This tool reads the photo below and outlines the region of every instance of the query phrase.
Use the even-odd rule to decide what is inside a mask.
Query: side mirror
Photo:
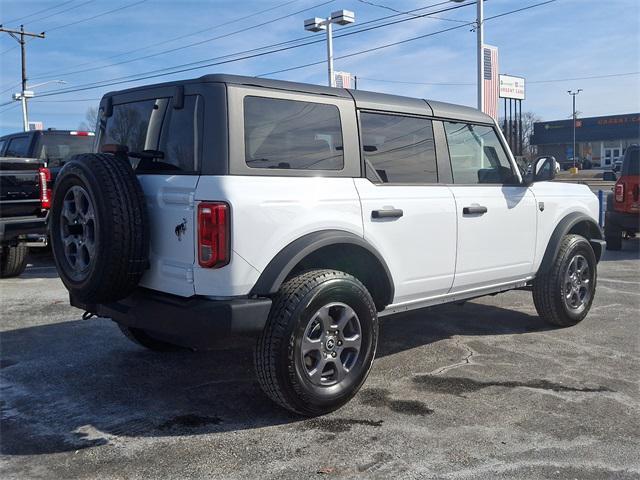
[[[540,157],[531,164],[528,165],[523,177],[524,183],[529,184],[541,181],[550,181],[554,179],[558,170],[559,165],[554,157]]]

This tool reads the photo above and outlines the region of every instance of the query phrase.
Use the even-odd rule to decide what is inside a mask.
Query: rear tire
[[[144,330],[125,326],[118,324],[121,331],[129,340],[138,345],[153,351],[160,352],[171,352],[185,349],[175,344],[156,339]]]
[[[607,229],[605,225],[605,233],[606,249],[610,251],[618,251],[622,249],[622,231],[614,229]]]
[[[76,299],[87,304],[106,303],[126,297],[134,290],[148,264],[149,235],[146,209],[142,189],[131,167],[126,161],[107,154],[82,154],[74,157],[61,169],[56,182],[50,219],[51,243],[58,272],[65,286]]]
[[[367,377],[375,355],[378,333],[378,323],[375,305],[368,291],[356,278],[343,272],[331,270],[312,270],[294,277],[285,282],[275,298],[264,330],[257,344],[255,358],[257,376],[262,389],[274,402],[295,413],[311,416],[326,414],[337,409],[349,401],[357,392]]]
[[[597,263],[595,255],[591,246],[587,239],[579,235],[570,234],[563,237],[557,255],[551,268],[546,272],[537,274],[533,284],[533,298],[536,309],[541,318],[552,324],[563,327],[575,325],[584,319],[590,310],[595,295],[597,276]]]
[[[26,267],[26,262],[28,251],[28,247],[23,243],[17,244],[19,245],[3,247],[0,262],[0,278],[6,278],[19,276],[23,273]]]

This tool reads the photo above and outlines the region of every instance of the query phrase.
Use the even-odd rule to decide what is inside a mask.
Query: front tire
[[[587,239],[579,235],[570,234],[563,237],[555,261],[549,270],[537,276],[533,284],[533,297],[535,306],[538,313],[543,319],[552,324],[563,327],[575,325],[584,319],[590,310],[595,295],[597,275],[597,263],[595,255],[591,246]]]
[[[28,247],[23,243],[17,244],[19,245],[3,247],[0,262],[0,278],[6,278],[19,276],[23,273],[26,267],[26,262],[28,251]]]
[[[378,321],[374,302],[366,288],[354,277],[343,272],[331,270],[312,270],[289,279],[283,284],[274,301],[266,326],[257,344],[255,358],[257,375],[262,388],[271,399],[283,407],[298,414],[313,416],[325,414],[337,409],[349,401],[358,391],[369,373],[376,350],[378,334]]]

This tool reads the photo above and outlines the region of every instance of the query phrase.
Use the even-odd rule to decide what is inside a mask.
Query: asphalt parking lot
[[[66,293],[48,257],[36,256],[22,278],[0,280],[1,317],[1,478],[6,479],[45,478],[160,478],[301,479],[306,478],[443,479],[619,479],[640,478],[640,315],[640,240],[626,241],[623,252],[607,253],[600,264],[597,296],[590,315],[578,326],[566,329],[550,328],[537,318],[529,292],[511,292],[470,302],[463,306],[444,306],[383,319],[377,360],[365,386],[351,404],[328,416],[312,419],[297,418],[273,405],[261,392],[253,373],[251,342],[224,344],[210,352],[151,353],[129,342],[109,319],[80,320],[82,312],[68,306]]]

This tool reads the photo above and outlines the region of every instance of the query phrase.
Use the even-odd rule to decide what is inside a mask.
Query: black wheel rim
[[[587,259],[582,254],[575,254],[568,263],[564,276],[563,289],[563,296],[565,304],[568,309],[577,313],[581,313],[587,306],[591,298],[592,282],[592,270]]]
[[[360,321],[354,310],[344,303],[336,302],[326,305],[317,310],[311,317],[304,331],[300,349],[303,370],[310,382],[317,386],[328,387],[342,382],[349,377],[361,354],[362,334]]]
[[[74,185],[65,193],[62,210],[60,217],[60,228],[61,244],[64,251],[64,257],[71,271],[72,277],[81,278],[88,270],[95,255],[96,230],[95,209],[90,196],[84,188],[78,185]]]

